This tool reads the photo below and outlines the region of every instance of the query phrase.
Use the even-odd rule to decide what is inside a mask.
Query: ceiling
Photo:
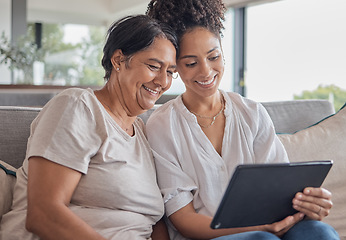
[[[60,1],[52,0],[27,0],[27,18],[29,22],[61,23],[68,23],[92,25],[103,25],[107,26],[115,20],[126,15],[133,14],[144,14],[149,0],[58,0]],[[255,2],[261,2],[264,0],[224,0],[224,3],[228,6],[240,6]]]
[[[123,16],[130,14],[137,14],[145,12],[148,0],[58,0],[60,1],[52,0],[27,0],[27,18],[29,22],[63,23],[69,23],[93,25],[108,25],[115,20]]]

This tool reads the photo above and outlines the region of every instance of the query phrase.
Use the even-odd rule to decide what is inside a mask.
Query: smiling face
[[[124,106],[127,110],[129,112],[135,115],[144,110],[147,110],[153,107],[158,98],[171,86],[172,80],[172,75],[176,67],[176,50],[170,41],[164,38],[157,37],[150,46],[150,47],[133,55],[128,61],[120,61],[120,70],[118,70],[118,80],[121,94]]]
[[[219,38],[205,28],[198,27],[185,33],[182,38],[180,44],[180,55],[177,64],[177,70],[186,87],[186,94],[197,95],[203,97],[207,97],[213,95],[217,90],[223,75],[224,69],[223,55]]]

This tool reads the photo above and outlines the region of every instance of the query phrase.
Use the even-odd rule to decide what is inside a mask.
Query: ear
[[[124,57],[124,56],[121,50],[119,49],[117,49],[113,54],[112,59],[111,57],[111,62],[112,64],[114,69],[120,69],[120,64],[122,61]]]

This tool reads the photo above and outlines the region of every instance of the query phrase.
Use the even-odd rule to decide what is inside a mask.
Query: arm
[[[323,188],[313,188],[309,187],[304,189],[303,193],[297,193],[293,201],[293,208],[305,214],[307,218],[315,220],[321,220],[325,217],[329,215],[330,209],[332,208],[333,204],[331,200],[332,194],[327,190]]]
[[[153,226],[153,231],[151,236],[152,240],[170,240],[168,232],[167,227],[163,219],[162,219],[156,223],[157,224]]]
[[[86,223],[73,213],[68,207],[73,193],[81,177],[81,173],[50,161],[41,157],[31,157],[29,161],[28,180],[28,206],[26,224],[27,230],[37,235],[42,239],[104,239]]]
[[[220,229],[211,229],[210,225],[212,218],[207,216],[196,213],[193,206],[192,201],[190,203],[176,212],[172,214],[169,218],[174,225],[177,229],[183,236],[187,238],[198,239],[210,239],[222,236],[238,233],[252,231],[265,231],[270,232],[276,235],[280,236],[287,232],[291,227],[302,219],[304,215],[300,213],[290,216],[279,222],[268,225],[257,226],[251,227],[238,228]]]

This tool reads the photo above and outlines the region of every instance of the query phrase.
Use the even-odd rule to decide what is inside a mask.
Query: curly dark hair
[[[146,14],[153,18],[157,19],[162,22],[166,23],[172,27],[177,34],[179,39],[181,39],[182,35],[188,30],[199,26],[204,27],[218,36],[222,36],[222,30],[224,29],[223,22],[225,20],[224,15],[226,8],[221,0],[151,0],[149,4],[147,9]]]

